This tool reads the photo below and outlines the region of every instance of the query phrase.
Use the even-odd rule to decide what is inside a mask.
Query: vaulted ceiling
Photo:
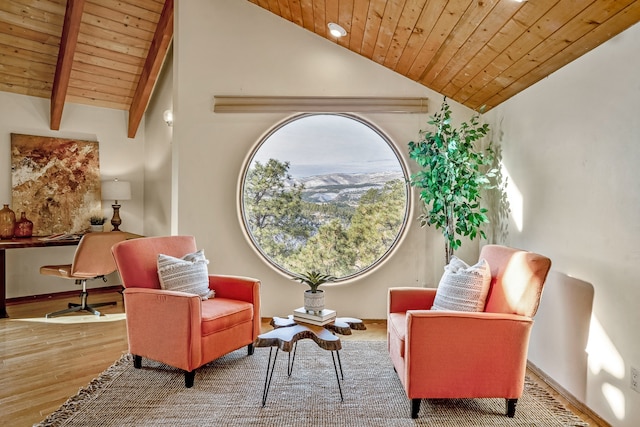
[[[620,0],[317,0],[248,0],[279,16],[405,76],[474,110],[484,106],[489,110],[640,21],[640,1]],[[347,31],[346,37],[336,39],[328,33],[329,22],[337,23]]]
[[[473,109],[494,107],[640,21],[640,0],[449,0],[233,0],[250,2],[280,17],[388,68]],[[2,0],[0,4],[0,90],[51,99],[51,129],[59,129],[65,101],[129,111],[127,129],[128,137],[135,137],[173,34],[173,0]],[[337,39],[329,34],[327,26],[331,22],[338,23],[348,31],[346,37]]]

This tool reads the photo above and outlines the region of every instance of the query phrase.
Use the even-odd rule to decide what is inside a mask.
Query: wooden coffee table
[[[263,391],[262,406],[265,406],[279,350],[288,352],[287,374],[291,377],[298,341],[304,339],[311,339],[321,348],[331,352],[332,359],[341,399],[343,402],[343,395],[340,382],[344,377],[339,352],[341,348],[340,338],[334,334],[350,335],[352,330],[366,330],[365,324],[360,319],[345,317],[336,318],[333,322],[320,326],[295,321],[292,315],[286,318],[274,317],[271,322],[274,330],[259,335],[254,343],[254,347],[270,347],[267,369]],[[276,349],[275,354],[271,360],[274,346]],[[339,365],[340,374],[337,373]],[[336,365],[336,357],[338,362]]]

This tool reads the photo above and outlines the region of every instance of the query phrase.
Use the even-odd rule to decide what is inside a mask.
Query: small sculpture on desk
[[[14,232],[14,236],[18,238],[23,238],[32,237],[33,231],[33,222],[26,218],[26,212],[21,212],[21,218],[15,223]]]
[[[15,213],[10,209],[8,204],[4,204],[4,208],[0,210],[0,239],[9,239],[13,238],[14,234],[14,230],[16,221],[15,217]]]

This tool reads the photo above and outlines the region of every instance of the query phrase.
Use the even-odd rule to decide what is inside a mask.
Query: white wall
[[[67,138],[74,138],[99,142],[100,170],[102,179],[112,179],[116,177],[122,180],[130,181],[132,185],[132,200],[122,202],[120,213],[123,222],[122,230],[142,234],[143,197],[144,121],[135,139],[127,139],[127,112],[117,110],[92,107],[76,104],[65,104],[60,130],[56,131],[49,130],[49,100],[40,98],[0,92],[0,203],[11,203],[11,185],[10,134],[14,133]],[[71,262],[75,250],[74,246],[61,248],[40,248],[12,249],[6,251],[7,273],[7,298],[51,293],[78,289],[72,281],[39,275],[39,266],[47,264],[61,264]],[[116,275],[112,275],[109,282],[95,281],[88,283],[89,287],[112,286],[119,283]],[[112,207],[103,201],[104,215],[110,219],[112,215]],[[110,229],[110,224],[106,224],[105,229]]]
[[[165,63],[154,88],[153,96],[148,106],[145,116],[145,137],[144,208],[144,236],[152,236],[171,235],[173,215],[172,204],[172,183],[175,176],[173,172],[173,146],[172,141],[173,127],[167,125],[163,117],[164,111],[173,109],[173,59],[172,48],[170,48],[165,59]]]
[[[231,0],[194,0],[176,4],[176,37],[174,41],[174,111],[177,119],[173,129],[179,165],[178,188],[178,233],[194,235],[210,260],[209,272],[252,276],[262,280],[262,316],[285,315],[302,305],[303,287],[271,269],[258,256],[244,237],[238,211],[238,183],[244,161],[262,135],[288,116],[281,114],[213,114],[213,95],[370,96],[400,96],[429,97],[431,114],[439,107],[442,96],[280,18],[250,3]],[[326,303],[341,314],[366,318],[386,318],[387,288],[393,286],[434,286],[441,275],[443,260],[442,237],[438,231],[420,228],[416,220],[412,219],[407,237],[389,260],[372,274],[348,284],[327,288]],[[399,151],[406,157],[407,142],[417,137],[420,126],[426,126],[427,115],[378,114],[366,116],[396,143]],[[466,121],[471,111],[454,103],[454,113]],[[467,248],[470,261],[477,257],[477,245]]]
[[[521,192],[523,203],[521,232],[512,223],[508,243],[543,253],[552,259],[554,270],[560,274],[548,283],[543,299],[548,309],[542,309],[531,346],[531,361],[552,376],[564,387],[613,425],[629,427],[640,425],[640,394],[630,389],[630,365],[640,369],[640,342],[638,331],[640,324],[640,250],[638,244],[640,233],[640,88],[639,69],[640,23],[631,28],[488,113],[486,117],[496,124],[502,123],[504,161],[512,180],[512,188]],[[575,361],[582,369],[569,375],[560,375],[565,354],[584,349],[584,329],[588,331],[587,363],[583,364],[579,355]],[[574,325],[573,334],[566,334],[566,327],[581,318],[582,324]],[[561,279],[561,274],[575,279]],[[590,297],[594,307],[590,312]],[[551,341],[557,345],[544,346]]]

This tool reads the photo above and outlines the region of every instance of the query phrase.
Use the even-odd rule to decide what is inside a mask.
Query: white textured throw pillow
[[[162,289],[184,292],[199,295],[203,301],[214,296],[214,291],[209,289],[209,282],[207,264],[210,262],[205,258],[203,249],[196,252],[188,254],[180,258],[178,258],[163,254],[158,255],[157,262],[159,279]]]
[[[452,256],[450,263],[443,269],[445,270],[438,287],[432,310],[465,311],[479,312],[484,310],[485,303],[491,281],[491,272],[487,261],[483,259],[473,266],[468,266],[465,262],[454,256]]]

